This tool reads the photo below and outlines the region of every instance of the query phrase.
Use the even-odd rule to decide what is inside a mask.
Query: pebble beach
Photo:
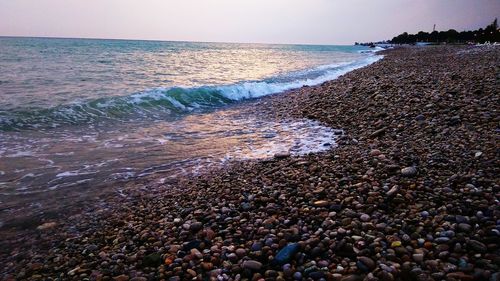
[[[500,48],[496,46],[428,46],[424,47],[401,47],[381,52],[383,59],[371,65],[348,73],[335,80],[247,102],[273,118],[280,120],[308,118],[340,131],[335,146],[326,152],[295,157],[284,152],[264,161],[245,161],[232,163],[227,168],[208,171],[196,177],[182,179],[167,186],[153,179],[127,183],[122,196],[108,196],[104,204],[57,219],[43,220],[32,227],[4,237],[0,243],[0,280],[113,280],[117,281],[164,280],[323,280],[345,281],[442,280],[500,280],[500,208],[498,127],[499,117]]]

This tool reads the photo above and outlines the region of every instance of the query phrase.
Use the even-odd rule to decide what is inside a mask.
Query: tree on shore
[[[484,43],[488,41],[492,43],[495,42],[500,42],[500,32],[498,28],[498,23],[496,17],[493,22],[485,28],[479,28],[478,30],[470,31],[465,31],[459,32],[453,29],[446,31],[434,31],[430,33],[421,31],[416,34],[409,34],[405,32],[393,38],[389,43],[398,44],[414,44],[418,42],[435,43]]]

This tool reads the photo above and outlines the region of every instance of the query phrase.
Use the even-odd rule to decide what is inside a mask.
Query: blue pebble
[[[300,250],[300,245],[297,243],[293,243],[286,246],[282,249],[279,251],[274,260],[277,263],[281,265],[288,263],[289,263],[293,256],[299,252]]]

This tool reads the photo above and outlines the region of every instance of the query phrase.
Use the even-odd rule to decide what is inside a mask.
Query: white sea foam
[[[85,175],[94,174],[98,172],[82,172],[78,170],[73,170],[75,171],[67,171],[60,173],[59,172],[56,176],[57,178],[64,177],[78,176]]]

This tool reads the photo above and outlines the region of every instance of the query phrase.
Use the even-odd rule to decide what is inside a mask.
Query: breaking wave
[[[132,121],[139,117],[158,118],[168,116],[172,117],[227,105],[238,101],[260,97],[306,86],[313,86],[336,78],[350,71],[373,63],[383,57],[379,55],[371,55],[361,60],[349,63],[322,66],[309,70],[296,72],[260,81],[248,81],[230,85],[214,86],[204,86],[192,88],[178,87],[152,89],[127,96],[102,98],[94,100],[70,104],[44,109],[35,108],[29,109],[0,111],[0,130],[5,131],[42,128],[51,128],[64,125],[91,124],[105,120]]]

